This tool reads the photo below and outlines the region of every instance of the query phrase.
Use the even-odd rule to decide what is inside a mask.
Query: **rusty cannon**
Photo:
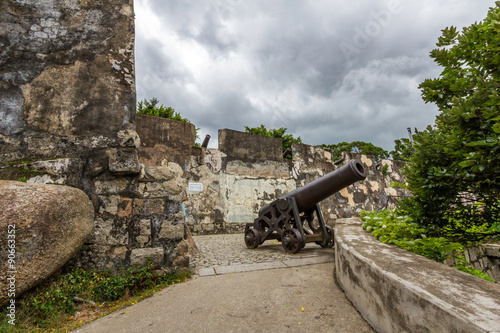
[[[248,248],[256,248],[265,241],[275,239],[282,242],[283,248],[289,253],[298,253],[308,242],[314,242],[324,248],[333,247],[334,243],[333,234],[333,229],[325,224],[319,205],[321,201],[346,187],[366,178],[367,174],[363,165],[357,160],[350,160],[348,164],[302,187],[296,189],[289,193],[262,207],[259,211],[259,216],[251,223],[247,223],[245,229],[245,243]]]

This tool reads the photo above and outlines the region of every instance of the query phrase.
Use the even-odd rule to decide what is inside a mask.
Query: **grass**
[[[10,325],[5,305],[1,311],[0,332],[68,332],[96,319],[127,306],[132,305],[173,284],[183,282],[191,277],[191,271],[164,272],[160,274],[149,263],[146,267],[122,269],[119,273],[113,274],[108,271],[97,271],[78,268],[70,268],[30,291],[16,300],[15,326]]]

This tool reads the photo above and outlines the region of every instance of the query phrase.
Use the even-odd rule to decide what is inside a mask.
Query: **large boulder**
[[[81,247],[93,228],[94,210],[92,203],[84,192],[75,188],[57,185],[29,184],[13,181],[0,181],[0,304],[3,304],[40,283],[64,265]]]

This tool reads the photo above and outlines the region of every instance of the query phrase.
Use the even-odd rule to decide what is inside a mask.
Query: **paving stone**
[[[214,276],[215,274],[215,272],[213,268],[205,267],[199,269],[198,274],[200,277],[205,276]]]
[[[333,249],[324,249],[313,243],[308,243],[299,253],[295,254],[287,253],[283,248],[281,243],[275,240],[266,241],[256,249],[248,249],[245,244],[243,234],[225,234],[221,235],[216,235],[194,236],[193,238],[199,249],[200,253],[191,256],[190,261],[190,268],[200,276],[215,275],[214,268],[217,274],[222,274],[256,270],[268,269],[316,264],[317,263],[334,262]]]
[[[330,256],[319,256],[306,258],[296,259],[291,259],[283,261],[283,264],[289,267],[318,264],[332,262],[336,261],[334,255]]]
[[[247,264],[243,264],[224,266],[215,267],[215,271],[217,275],[232,273],[236,273],[250,271],[262,270],[289,267],[282,262],[276,261],[278,262],[259,263]]]

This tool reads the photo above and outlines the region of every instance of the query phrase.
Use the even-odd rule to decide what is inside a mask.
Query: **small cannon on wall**
[[[293,191],[262,207],[259,211],[259,216],[251,223],[247,223],[245,230],[245,243],[248,248],[256,248],[266,240],[275,239],[281,241],[286,252],[297,253],[309,242],[314,242],[325,248],[334,247],[333,228],[326,226],[318,203],[344,188],[366,178],[367,174],[363,165],[358,160],[351,160],[348,164],[308,184]]]

